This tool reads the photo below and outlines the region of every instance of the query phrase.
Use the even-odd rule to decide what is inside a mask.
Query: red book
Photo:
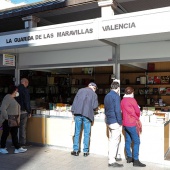
[[[160,84],[161,83],[161,79],[160,76],[154,76],[154,84]]]

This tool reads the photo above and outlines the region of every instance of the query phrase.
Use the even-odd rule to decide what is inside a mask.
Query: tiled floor
[[[122,168],[116,168],[108,167],[108,162],[107,157],[103,156],[95,155],[91,154],[87,157],[83,157],[83,156],[82,152],[78,157],[72,156],[68,150],[61,150],[61,148],[49,147],[44,147],[34,146],[28,147],[28,151],[26,153],[18,154],[13,154],[14,148],[8,147],[9,154],[5,155],[0,154],[0,170],[105,170],[110,169],[133,170],[138,170],[142,169],[149,170],[170,170],[170,164],[168,165],[162,165],[153,163],[145,162],[147,166],[145,168],[133,167],[132,163],[128,165],[124,159],[122,162],[125,166]]]

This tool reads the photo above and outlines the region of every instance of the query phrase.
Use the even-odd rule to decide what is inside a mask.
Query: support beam
[[[116,47],[118,45],[114,43],[104,39],[102,39],[98,40],[113,47]]]

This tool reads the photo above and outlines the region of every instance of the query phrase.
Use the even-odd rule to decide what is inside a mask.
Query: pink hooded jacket
[[[140,109],[138,105],[136,100],[134,98],[130,97],[124,97],[121,102],[121,107],[123,120],[122,122],[123,126],[127,126],[129,127],[136,126],[136,121],[138,121],[140,117]]]

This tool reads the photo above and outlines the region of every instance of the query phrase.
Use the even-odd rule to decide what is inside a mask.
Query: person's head
[[[24,78],[21,79],[21,84],[25,85],[23,86],[26,87],[30,84],[29,83],[28,79]]]
[[[125,94],[127,95],[134,94],[134,89],[131,87],[127,87],[125,90]]]
[[[8,91],[9,95],[10,93],[12,97],[18,97],[19,95],[18,91],[18,87],[16,86],[12,86],[14,85],[10,86],[9,85]]]
[[[88,84],[89,89],[90,88],[95,92],[97,88],[97,85],[93,82],[92,82]]]
[[[120,87],[120,86],[119,82],[115,81],[114,80],[111,84],[110,89],[116,92],[117,93],[119,93]]]

